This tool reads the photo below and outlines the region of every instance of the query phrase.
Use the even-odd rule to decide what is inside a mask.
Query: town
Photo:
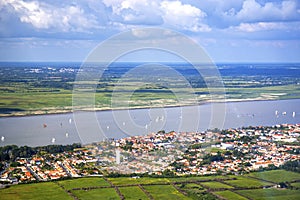
[[[47,181],[75,177],[121,175],[134,175],[138,176],[144,174],[159,176],[164,175],[180,176],[187,175],[235,174],[239,174],[266,169],[274,169],[279,168],[288,162],[297,162],[299,166],[300,154],[300,124],[283,124],[279,125],[266,127],[261,126],[222,130],[215,129],[202,132],[169,132],[161,131],[143,136],[135,136],[119,139],[109,139],[105,141],[82,146],[79,144],[71,146],[66,150],[55,153],[55,151],[49,152],[40,149],[35,152],[29,147],[26,147],[28,151],[33,152],[31,156],[13,156],[13,151],[6,147],[2,147],[1,162],[0,169],[1,173],[0,182],[3,184],[13,184],[30,182]]]

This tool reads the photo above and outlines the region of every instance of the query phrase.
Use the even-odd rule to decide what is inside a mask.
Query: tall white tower
[[[120,164],[120,154],[119,143],[116,143],[116,164]]]

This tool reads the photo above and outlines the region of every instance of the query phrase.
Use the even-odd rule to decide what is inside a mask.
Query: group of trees
[[[73,143],[75,144],[67,145],[50,145],[46,146],[36,147],[23,146],[19,147],[16,145],[11,145],[0,147],[0,159],[1,161],[5,161],[12,162],[16,160],[16,158],[28,158],[38,154],[45,153],[60,153],[65,152],[72,151],[77,148],[81,148],[81,144]]]

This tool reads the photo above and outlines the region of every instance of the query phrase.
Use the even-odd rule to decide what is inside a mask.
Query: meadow
[[[134,200],[139,199],[153,199],[157,200],[164,199],[217,199],[221,198],[226,199],[240,200],[249,199],[257,200],[268,199],[289,199],[294,200],[298,198],[300,194],[300,190],[296,188],[292,189],[288,189],[276,188],[278,184],[273,184],[270,180],[275,181],[271,177],[276,175],[280,177],[286,177],[287,179],[281,178],[276,181],[283,181],[295,187],[299,186],[300,181],[294,182],[300,174],[282,170],[272,170],[274,171],[254,172],[246,175],[216,176],[203,176],[189,177],[167,178],[159,178],[143,177],[139,178],[121,177],[115,178],[89,177],[38,183],[14,185],[0,190],[0,194],[1,200],[12,199],[55,199],[60,200],[77,198],[83,200],[106,199],[130,199]],[[254,177],[259,176],[261,180]],[[291,178],[293,174],[294,178]]]
[[[97,110],[115,109],[124,108],[135,108],[154,107],[187,105],[203,103],[212,100],[225,99],[229,101],[291,99],[300,98],[300,94],[299,75],[298,70],[291,69],[287,66],[277,66],[276,68],[266,64],[261,66],[253,67],[253,65],[233,65],[228,68],[219,68],[223,84],[215,88],[208,88],[206,83],[196,70],[186,65],[169,64],[180,73],[180,78],[172,76],[156,70],[149,70],[145,72],[129,76],[122,76],[133,69],[134,65],[122,64],[122,63],[112,67],[104,73],[102,79],[91,81],[76,81],[76,76],[80,66],[65,67],[66,63],[61,63],[51,66],[51,63],[24,63],[17,67],[11,66],[7,63],[0,63],[0,116],[26,115],[71,112],[73,106],[80,106],[72,101],[73,93],[80,90],[81,92],[77,97],[82,101],[78,104],[89,106],[84,97],[89,96],[93,97],[95,101],[92,106]],[[73,90],[75,84],[78,88]],[[224,88],[219,88],[224,84]],[[216,77],[208,77],[213,79]]]

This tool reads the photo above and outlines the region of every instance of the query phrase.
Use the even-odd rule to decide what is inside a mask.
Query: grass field
[[[215,189],[226,188],[233,188],[233,187],[219,182],[213,181],[209,181],[211,182],[204,182],[200,184],[204,186],[205,186],[211,189]]]
[[[120,198],[114,188],[106,188],[104,189],[97,189],[89,190],[85,191],[85,190],[74,190],[71,192],[79,198],[79,199],[84,200],[119,200]]]
[[[251,178],[239,176],[240,177],[236,177],[237,180],[233,180],[223,181],[226,183],[235,187],[246,188],[260,187],[272,185],[272,183],[262,181]]]
[[[297,183],[291,183],[292,186],[297,188],[300,189],[300,182],[295,182]]]
[[[166,178],[146,178],[148,177],[142,178],[136,178],[138,179],[127,177],[122,177],[118,178],[109,178],[108,180],[112,182],[113,184],[118,186],[119,185],[137,184],[153,184],[151,183],[160,184],[169,183],[169,180]]]
[[[180,199],[213,199],[213,194],[226,199],[243,200],[244,196],[254,200],[269,199],[275,200],[288,199],[297,200],[300,196],[300,190],[280,189],[270,188],[272,189],[262,189],[263,186],[268,186],[273,185],[272,183],[249,177],[249,175],[257,175],[257,172],[241,176],[211,176],[164,178],[156,178],[144,177],[135,179],[127,177],[113,178],[107,178],[113,185],[112,187],[104,178],[98,177],[89,177],[58,181],[59,182],[48,182],[27,184],[15,185],[4,189],[0,189],[0,200],[38,199],[44,200],[45,199],[70,200],[74,198],[68,194],[68,191],[79,199],[87,200],[104,199],[120,199],[119,195],[115,189],[115,187],[119,189],[120,193],[127,199],[137,200],[138,199],[148,199],[147,192],[156,200],[167,199],[173,200]],[[281,177],[280,181],[287,182],[298,178],[299,174],[289,172],[282,170],[276,170],[263,172],[268,177],[276,176]],[[229,179],[235,178],[237,180],[226,180],[225,183],[218,181],[222,178]],[[295,187],[300,187],[300,182],[290,184]],[[175,182],[177,187],[172,186]],[[197,180],[199,182],[190,183]],[[223,191],[214,191],[220,189]],[[63,186],[65,190],[60,187]],[[286,177],[286,179],[281,178]],[[142,187],[141,189],[138,185]]]
[[[47,182],[45,183],[26,184],[13,186],[9,188],[0,190],[0,199],[3,200],[21,200],[25,199],[46,200],[54,200],[52,199],[61,200],[71,200],[73,199],[56,184],[51,182]]]
[[[191,177],[182,177],[172,178],[168,178],[169,181],[174,182],[184,182],[188,180],[189,181],[207,181],[221,179],[227,180],[225,179],[230,179],[230,177],[226,176],[216,176],[212,175],[214,176],[207,176]]]
[[[153,185],[151,186],[144,186],[145,189],[152,195],[154,199],[161,200],[159,199],[168,200],[187,200],[191,199],[187,197],[182,194],[173,187],[174,186],[168,185]]]
[[[218,191],[213,193],[215,194],[222,197],[226,199],[239,200],[246,200],[248,199],[231,191],[227,190],[225,191]]]
[[[288,182],[296,180],[300,180],[300,173],[298,173],[282,170],[274,170],[270,171],[258,172],[250,173],[249,176],[252,176],[261,179],[277,183],[282,182]]]
[[[134,186],[130,187],[121,187],[119,188],[120,192],[124,195],[125,199],[132,200],[136,200],[134,199],[139,200],[137,199],[143,200],[147,200],[149,199],[145,193],[137,186]]]
[[[87,178],[83,178],[75,179],[60,181],[59,183],[63,186],[68,190],[75,188],[84,188],[96,186],[110,186],[110,184],[106,182],[103,178],[91,177]]]
[[[278,189],[273,188],[269,189],[265,189],[247,190],[242,190],[236,191],[239,193],[254,200],[295,200],[299,199],[300,195],[300,190],[279,189]]]

